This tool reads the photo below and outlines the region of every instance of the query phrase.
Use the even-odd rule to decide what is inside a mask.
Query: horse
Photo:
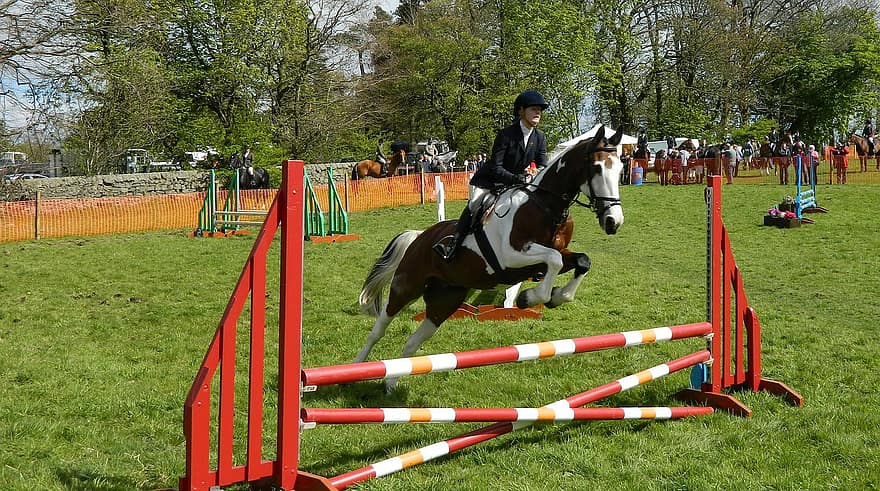
[[[462,303],[472,289],[487,290],[500,285],[512,285],[532,278],[541,280],[534,287],[520,292],[515,302],[518,308],[528,308],[542,303],[551,309],[571,300],[590,267],[590,259],[586,254],[561,249],[553,242],[567,219],[570,207],[576,203],[593,209],[600,227],[609,235],[616,233],[624,218],[619,193],[619,181],[623,166],[616,152],[623,133],[621,129],[608,138],[602,126],[594,136],[576,142],[557,156],[528,183],[507,187],[499,193],[493,204],[474,213],[479,219],[474,233],[468,235],[452,262],[446,263],[431,247],[456,229],[456,220],[440,222],[423,231],[407,230],[394,237],[369,271],[358,299],[361,311],[377,318],[354,362],[365,361],[373,347],[383,336],[390,322],[408,305],[421,296],[425,302],[425,318],[403,346],[402,357],[412,356],[418,349]],[[558,275],[573,270],[573,276],[563,287],[553,286]],[[388,378],[385,389],[390,393],[396,386],[397,378]],[[389,299],[383,303],[383,290],[389,286]],[[581,192],[588,197],[588,204],[577,200]]]
[[[245,167],[240,167],[238,174],[238,183],[239,189],[268,189],[270,186],[270,179],[268,171],[263,168],[256,168],[252,166]]]
[[[873,156],[875,158],[877,170],[880,170],[880,149],[878,149],[876,142],[872,153],[869,149],[869,145],[866,137],[859,135],[855,133],[851,133],[848,138],[847,142],[854,145],[860,162],[860,172],[867,172],[867,162],[869,158]]]
[[[405,161],[406,155],[406,149],[401,146],[398,147],[392,146],[392,155],[386,165],[386,172],[382,173],[382,166],[380,162],[368,159],[360,161],[353,166],[351,176],[351,180],[359,180],[367,177],[382,178],[396,176],[398,167]]]

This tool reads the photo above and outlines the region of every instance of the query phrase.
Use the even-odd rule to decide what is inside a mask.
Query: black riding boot
[[[457,250],[461,245],[464,239],[467,235],[470,229],[472,214],[468,205],[466,206],[461,215],[456,226],[455,233],[451,236],[446,236],[436,243],[432,248],[439,255],[447,262],[451,262],[454,257]]]

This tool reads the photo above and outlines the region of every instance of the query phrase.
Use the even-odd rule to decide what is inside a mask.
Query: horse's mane
[[[600,127],[599,129],[604,129],[603,135],[598,135],[598,129],[594,134],[590,135],[586,133],[559,144],[548,160],[547,168],[553,165],[557,162],[569,152],[587,143],[586,142],[596,138],[604,138],[610,134],[614,134],[614,131],[607,127]]]

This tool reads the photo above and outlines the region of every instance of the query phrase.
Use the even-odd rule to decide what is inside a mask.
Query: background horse
[[[252,166],[239,168],[238,179],[239,189],[268,189],[270,186],[270,177],[268,171],[263,168],[256,168]]]
[[[520,292],[515,303],[522,309],[542,303],[551,308],[572,300],[577,289],[590,267],[590,259],[584,254],[559,249],[554,240],[567,219],[569,209],[582,192],[589,198],[589,206],[595,211],[599,225],[608,234],[614,234],[623,222],[623,214],[619,198],[619,181],[623,166],[616,153],[616,147],[623,135],[622,129],[608,139],[601,126],[595,136],[575,143],[557,157],[535,177],[532,183],[508,187],[486,211],[474,213],[481,218],[474,234],[467,235],[454,261],[447,263],[431,249],[434,244],[454,231],[456,220],[440,222],[424,231],[405,231],[392,240],[370,270],[359,298],[361,310],[378,318],[354,362],[366,360],[372,348],[383,336],[388,325],[401,310],[421,296],[425,302],[425,319],[405,343],[401,357],[411,356],[465,300],[472,289],[489,290],[500,284],[511,285],[532,278],[542,278],[535,287]],[[574,269],[572,279],[562,287],[554,287],[557,275]],[[386,388],[390,391],[396,386],[396,378],[386,379]],[[383,291],[389,284],[389,299],[383,303]],[[478,246],[478,240],[489,246]]]
[[[865,137],[851,132],[847,141],[847,142],[854,145],[860,162],[860,172],[867,172],[867,160],[872,156],[875,158],[877,170],[880,170],[880,150],[879,152],[876,143],[874,147],[874,152],[870,152],[868,141]]]
[[[398,167],[405,161],[406,155],[406,149],[401,146],[396,147],[392,146],[392,155],[385,166],[387,172],[383,173],[381,163],[371,159],[363,160],[355,164],[352,170],[351,179],[354,180],[364,179],[366,177],[382,178],[396,175]]]

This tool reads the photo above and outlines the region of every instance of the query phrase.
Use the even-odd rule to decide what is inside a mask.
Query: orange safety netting
[[[0,243],[38,238],[93,235],[182,228],[195,228],[198,223],[198,215],[203,205],[206,192],[181,194],[78,199],[47,199],[0,203]],[[434,176],[439,176],[444,184],[445,198],[449,200],[462,200],[468,197],[468,173],[445,173],[441,174],[418,174],[381,179],[370,179],[336,184],[336,188],[347,211],[358,211],[436,201]],[[276,190],[249,190],[240,192],[239,210],[268,210]],[[328,189],[326,185],[315,185],[315,194],[322,210],[328,210]],[[217,197],[218,211],[222,211],[228,193],[221,191]]]

